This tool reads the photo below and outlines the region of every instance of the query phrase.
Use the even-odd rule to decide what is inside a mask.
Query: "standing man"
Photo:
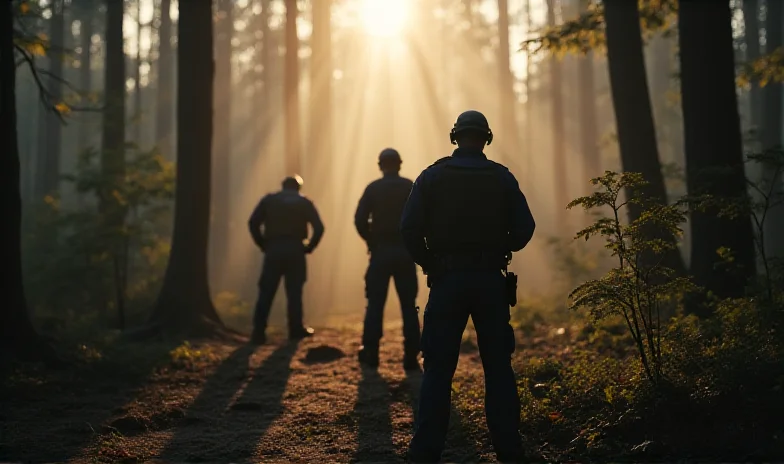
[[[368,185],[359,202],[355,215],[355,225],[359,234],[367,244],[370,255],[370,262],[366,274],[366,297],[368,301],[364,323],[362,346],[359,352],[359,363],[376,368],[379,363],[379,343],[383,333],[383,313],[388,291],[390,278],[393,276],[402,311],[404,342],[404,368],[408,370],[419,369],[418,361],[420,329],[415,300],[418,292],[416,265],[404,246],[399,227],[403,210],[412,186],[412,181],[399,175],[402,159],[396,150],[388,148],[379,153],[378,164],[384,176]]]
[[[302,179],[298,176],[284,178],[282,185],[282,191],[264,196],[254,210],[249,220],[250,233],[257,246],[265,253],[263,266],[259,284],[259,294],[255,310],[252,342],[263,345],[266,341],[265,332],[272,302],[281,278],[285,276],[285,285],[289,334],[289,339],[299,339],[311,336],[314,332],[312,328],[308,328],[303,325],[302,292],[306,277],[306,254],[310,254],[317,246],[324,232],[324,227],[313,203],[300,193]],[[308,236],[308,223],[313,228],[312,236],[307,244],[302,243]]]
[[[505,274],[512,252],[521,250],[531,239],[535,226],[531,212],[515,178],[507,168],[486,158],[482,148],[492,142],[493,136],[485,116],[476,111],[466,111],[459,116],[450,134],[451,143],[459,145],[450,157],[442,158],[422,172],[414,184],[403,214],[401,230],[406,247],[428,276],[428,283],[431,289],[425,314],[422,341],[424,368],[415,433],[409,447],[409,458],[415,462],[438,462],[444,447],[451,405],[451,383],[458,361],[461,337],[470,315],[475,326],[485,377],[485,408],[491,439],[500,462],[515,462],[524,458],[519,430],[520,406],[511,359],[515,346],[514,332],[510,324],[510,306],[515,290],[514,274]]]

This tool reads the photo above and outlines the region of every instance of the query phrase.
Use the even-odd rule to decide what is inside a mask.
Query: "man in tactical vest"
[[[263,345],[266,341],[265,332],[272,302],[281,278],[285,276],[285,285],[289,334],[290,339],[299,339],[313,335],[313,328],[306,328],[303,324],[302,293],[306,277],[306,256],[316,248],[324,232],[324,227],[313,203],[307,198],[299,193],[302,185],[302,179],[298,176],[284,178],[281,191],[264,196],[254,210],[249,220],[250,233],[255,243],[265,254],[259,285],[259,294],[255,310],[252,342]],[[302,243],[308,236],[308,223],[313,228],[313,234],[307,244]]]
[[[404,246],[399,228],[402,213],[412,186],[412,181],[399,175],[402,159],[396,150],[388,147],[379,154],[378,165],[384,176],[368,185],[359,202],[355,215],[355,225],[359,234],[367,244],[370,255],[370,262],[365,276],[367,305],[362,342],[359,354],[359,362],[372,368],[379,365],[379,344],[383,331],[383,313],[388,291],[390,278],[394,280],[402,311],[404,342],[404,368],[408,370],[419,369],[418,361],[420,329],[415,300],[418,289],[416,265]]]
[[[519,430],[520,404],[510,359],[515,347],[514,331],[510,324],[510,305],[514,304],[517,276],[507,271],[512,252],[522,250],[531,239],[535,226],[531,212],[515,178],[505,166],[488,160],[483,152],[484,146],[492,142],[493,135],[485,117],[477,111],[466,111],[459,116],[450,134],[450,141],[458,146],[451,156],[439,160],[422,172],[415,182],[403,213],[401,230],[406,248],[427,275],[431,290],[425,313],[421,343],[424,365],[416,430],[409,447],[409,458],[415,462],[438,462],[444,446],[451,407],[451,383],[458,361],[461,338],[470,315],[474,323],[485,376],[485,408],[488,426],[499,462],[515,462],[524,458]]]

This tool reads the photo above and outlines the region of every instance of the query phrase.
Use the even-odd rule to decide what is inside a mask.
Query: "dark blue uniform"
[[[289,335],[297,335],[303,332],[302,290],[306,279],[306,254],[312,252],[320,241],[325,228],[313,203],[297,191],[285,189],[279,192],[264,196],[254,210],[249,220],[249,228],[254,241],[265,253],[264,261],[259,284],[259,293],[254,316],[254,333],[263,334],[266,328],[270,310],[281,277],[285,277],[285,288],[287,300]],[[303,242],[308,236],[308,223],[313,228],[313,234],[307,246]]]
[[[499,460],[518,459],[522,453],[519,425],[520,406],[511,361],[515,341],[502,271],[506,266],[509,252],[521,250],[531,239],[535,226],[531,212],[514,176],[503,166],[488,160],[482,152],[458,148],[451,157],[444,158],[422,172],[413,187],[403,214],[401,229],[406,246],[415,260],[428,274],[431,289],[425,313],[421,346],[424,359],[424,370],[415,435],[410,444],[410,455],[417,460],[436,461],[440,458],[446,436],[451,404],[451,383],[458,361],[461,338],[470,315],[474,323],[485,376],[486,388],[485,407],[488,426]]]
[[[395,173],[385,173],[382,178],[373,182],[367,187],[360,200],[355,215],[355,225],[359,234],[367,244],[371,255],[368,269],[365,276],[367,305],[362,342],[363,348],[372,357],[377,357],[379,345],[383,332],[383,313],[388,291],[390,278],[393,278],[402,310],[405,358],[411,362],[416,362],[416,357],[419,352],[420,326],[415,302],[418,290],[418,284],[415,263],[403,244],[399,228],[402,213],[413,183]]]

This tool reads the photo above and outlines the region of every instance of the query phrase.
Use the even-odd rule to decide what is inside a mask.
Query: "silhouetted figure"
[[[510,324],[510,289],[504,276],[513,251],[520,251],[531,239],[536,224],[515,178],[506,167],[487,159],[483,152],[484,145],[491,143],[493,136],[485,117],[477,111],[466,111],[459,116],[450,134],[451,142],[458,145],[452,156],[442,158],[422,172],[415,182],[403,213],[401,231],[406,247],[428,276],[428,284],[431,289],[425,313],[421,344],[424,366],[415,434],[409,446],[409,458],[415,462],[438,462],[444,446],[450,413],[452,379],[457,365],[462,335],[470,315],[474,323],[484,370],[486,387],[485,408],[492,441],[500,461],[513,462],[524,458],[519,430],[520,404],[510,359],[515,347],[514,331]]]
[[[419,369],[417,357],[419,352],[420,326],[415,302],[418,290],[416,265],[403,244],[399,226],[403,210],[412,186],[412,181],[399,175],[402,159],[396,150],[388,147],[379,154],[378,165],[384,176],[368,185],[359,202],[355,215],[355,225],[359,234],[367,244],[370,255],[370,262],[365,276],[367,305],[361,348],[359,352],[359,362],[375,368],[379,363],[379,343],[383,333],[383,313],[388,292],[390,277],[394,280],[402,311],[404,340],[404,369]]]
[[[306,328],[303,324],[302,293],[306,277],[306,256],[316,248],[324,232],[324,227],[313,203],[299,192],[302,185],[302,179],[297,176],[284,179],[281,192],[265,195],[254,210],[249,220],[249,228],[254,241],[265,254],[259,285],[259,294],[255,311],[252,339],[254,343],[263,344],[266,340],[265,333],[271,305],[281,278],[285,276],[289,338],[296,339],[311,336],[314,332],[312,328]],[[313,233],[308,243],[302,243],[308,236],[308,223],[312,227]]]

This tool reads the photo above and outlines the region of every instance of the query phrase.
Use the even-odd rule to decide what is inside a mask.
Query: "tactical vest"
[[[370,227],[371,236],[376,243],[401,243],[402,239],[399,228],[403,211],[411,189],[411,183],[401,178],[380,181],[374,193]]]
[[[428,248],[437,254],[469,252],[506,252],[508,240],[509,216],[504,186],[499,170],[494,164],[489,163],[481,167],[461,167],[446,163],[439,174],[428,187],[427,200],[427,216],[426,239]]]
[[[307,218],[308,200],[298,195],[284,194],[278,194],[271,196],[268,200],[268,202],[264,227],[264,238],[270,240],[284,238],[289,238],[303,240],[307,237]]]

